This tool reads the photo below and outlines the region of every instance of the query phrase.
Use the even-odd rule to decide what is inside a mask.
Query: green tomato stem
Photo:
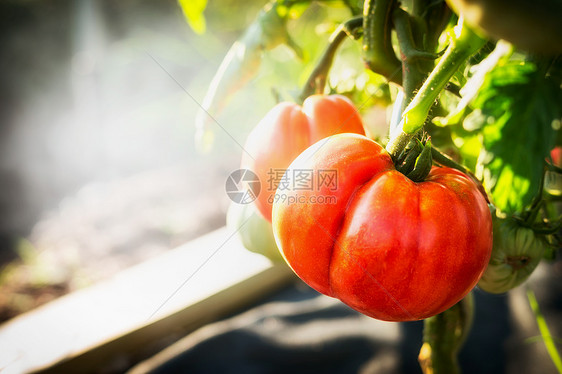
[[[421,367],[424,374],[456,374],[460,373],[457,356],[459,351],[467,336],[472,324],[474,307],[472,293],[469,293],[465,298],[446,311],[432,317],[428,318],[424,321],[424,341],[418,359]]]
[[[455,32],[451,36],[451,42],[445,53],[406,108],[402,116],[401,126],[403,130],[388,142],[386,149],[394,159],[401,151],[422,127],[428,115],[431,108],[438,96],[448,83],[450,79],[462,64],[485,44],[486,40],[481,38],[465,25],[463,25],[462,17],[455,28]]]
[[[431,68],[427,70],[423,69],[420,63],[424,60],[434,60],[438,57],[436,53],[427,52],[417,48],[412,30],[411,17],[406,11],[401,8],[396,8],[393,14],[393,19],[400,48],[402,64],[403,80],[402,84],[405,95],[405,102],[408,103],[413,99],[415,93],[422,84],[428,72]]]
[[[445,1],[441,2],[427,1],[424,8],[422,8],[418,16],[425,20],[427,29],[423,35],[424,44],[425,50],[434,51],[437,49],[439,42],[439,38],[443,31],[449,23],[452,17],[456,17]]]
[[[386,77],[390,81],[398,84],[402,84],[401,70],[401,66],[400,62],[397,58],[392,46],[391,36],[392,26],[392,14],[397,4],[397,0],[366,0],[364,4],[363,39],[363,57],[366,63],[371,70]]]
[[[422,16],[424,11],[426,10],[428,5],[428,1],[426,0],[413,0],[413,2],[412,13],[417,16]]]
[[[435,68],[424,83],[412,101],[405,110],[403,114],[403,130],[407,133],[415,133],[422,127],[431,107],[440,93],[460,66],[465,61],[477,51],[485,44],[485,40],[476,35],[473,31],[463,24],[461,19],[455,29],[455,32],[451,39],[451,43]]]
[[[357,17],[349,20],[338,27],[331,36],[327,47],[321,57],[318,63],[305,84],[302,92],[299,97],[301,103],[309,96],[315,93],[321,93],[323,92],[330,68],[331,68],[336,51],[347,36],[354,36],[354,32],[363,25],[363,17]]]
[[[434,161],[440,165],[456,169],[466,174],[471,174],[469,170],[465,167],[463,165],[459,164],[445,154],[441,153],[438,149],[434,148],[432,148],[432,156]]]

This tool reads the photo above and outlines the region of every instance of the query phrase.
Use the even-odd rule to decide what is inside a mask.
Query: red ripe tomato
[[[320,141],[308,149],[293,162],[287,172],[288,177],[299,171],[312,170],[312,176],[318,183],[308,190],[296,188],[296,180],[290,180],[273,207],[273,227],[276,240],[287,262],[299,277],[319,292],[337,298],[362,313],[381,320],[394,321],[419,320],[442,312],[461,300],[477,283],[488,263],[492,247],[492,226],[491,215],[485,199],[474,182],[466,175],[454,169],[434,167],[425,181],[417,183],[395,170],[391,158],[381,146],[366,137],[352,134],[340,134]],[[337,183],[324,183],[329,172],[337,176]]]
[[[361,134],[365,134],[361,118],[350,100],[340,95],[312,95],[305,100],[302,107],[296,104],[287,102],[280,103],[270,110],[267,114],[250,133],[244,147],[245,151],[242,160],[242,167],[252,170],[259,178],[262,184],[261,193],[254,202],[260,212],[267,220],[271,221],[271,210],[277,186],[284,172],[293,160],[308,147],[319,140],[335,134],[348,132]]]

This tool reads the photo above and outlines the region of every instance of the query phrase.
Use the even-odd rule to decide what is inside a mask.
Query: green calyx
[[[432,150],[431,143],[428,139],[425,143],[416,138],[410,142],[396,159],[395,164],[398,171],[405,175],[414,182],[419,182],[424,181],[431,169],[432,165]]]

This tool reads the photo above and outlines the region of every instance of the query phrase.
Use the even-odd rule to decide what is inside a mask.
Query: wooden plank
[[[275,290],[295,279],[287,266],[272,266],[266,258],[246,251],[227,228],[221,228],[154,259],[124,271],[112,279],[66,296],[12,320],[0,327],[0,372],[5,373],[17,373],[41,370],[45,372],[95,372],[115,358],[127,354],[133,354],[151,342],[172,333],[185,333],[238,309]]]

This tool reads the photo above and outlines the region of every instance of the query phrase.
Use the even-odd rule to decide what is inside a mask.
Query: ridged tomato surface
[[[492,247],[492,227],[491,216],[485,199],[474,182],[466,175],[454,169],[433,167],[428,177],[422,182],[414,182],[395,170],[391,158],[381,146],[364,136],[349,134],[339,134],[320,141],[309,148],[292,163],[287,175],[292,175],[290,171],[311,170],[317,173],[330,171],[337,176],[337,184],[317,185],[307,190],[293,188],[294,182],[284,192],[285,198],[276,202],[273,208],[273,227],[276,240],[286,261],[300,278],[321,293],[338,298],[356,310],[375,318],[390,321],[418,320],[440,313],[458,302],[476,285],[487,265]]]

